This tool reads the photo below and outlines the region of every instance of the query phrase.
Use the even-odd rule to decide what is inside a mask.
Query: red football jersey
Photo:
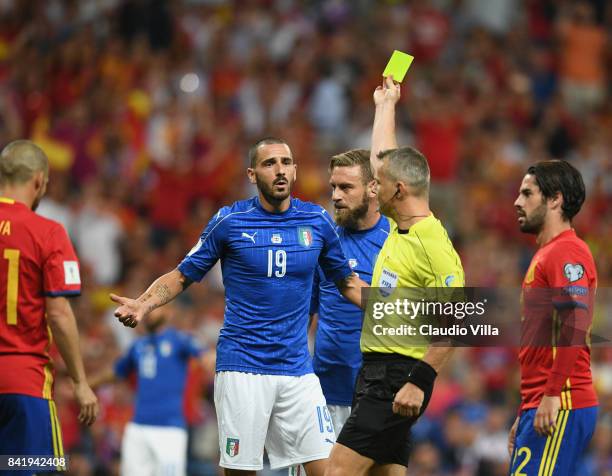
[[[80,294],[80,276],[77,258],[67,234],[61,224],[37,215],[24,204],[0,197],[0,393],[15,393],[50,399],[52,395],[53,379],[53,369],[48,353],[51,337],[46,321],[45,308],[45,297],[70,296]]]
[[[577,237],[573,229],[560,234],[537,251],[524,278],[522,294],[522,343],[519,355],[521,371],[521,409],[537,408],[543,395],[561,396],[562,409],[583,408],[599,404],[593,387],[590,363],[589,333],[592,322],[594,300],[597,284],[596,269],[592,255],[586,243]]]

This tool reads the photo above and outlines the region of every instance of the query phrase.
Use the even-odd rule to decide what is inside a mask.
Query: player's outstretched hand
[[[393,412],[400,415],[414,418],[418,417],[424,400],[424,392],[418,387],[408,381],[396,394],[393,403]]]
[[[97,397],[86,382],[82,382],[75,385],[74,391],[75,397],[80,406],[80,410],[78,418],[81,423],[89,426],[94,423],[98,415],[99,407]]]
[[[110,296],[111,300],[119,304],[119,307],[114,312],[114,316],[127,327],[131,327],[134,328],[138,324],[145,314],[141,304],[136,300],[111,293]]]
[[[534,429],[539,435],[544,436],[552,435],[556,428],[556,421],[561,404],[560,397],[556,396],[543,396],[541,401],[536,411],[534,422]]]
[[[401,96],[400,86],[399,83],[395,83],[392,76],[384,78],[382,86],[378,86],[374,92],[373,96],[374,102],[376,106],[383,105],[384,103],[388,103],[393,105],[397,103]]]
[[[511,458],[514,450],[516,437],[516,433],[518,426],[519,421],[519,417],[517,417],[514,422],[510,430],[508,440],[508,450],[510,458]]]

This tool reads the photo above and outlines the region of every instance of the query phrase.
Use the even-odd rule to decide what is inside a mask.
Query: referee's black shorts
[[[395,464],[408,466],[410,447],[410,428],[418,418],[401,416],[393,413],[392,406],[395,394],[406,384],[411,369],[419,360],[397,354],[365,353],[363,357],[363,364],[357,379],[351,414],[342,429],[337,442],[375,461],[377,465]],[[425,411],[430,399],[433,388],[433,383],[430,389],[426,389],[421,414]]]

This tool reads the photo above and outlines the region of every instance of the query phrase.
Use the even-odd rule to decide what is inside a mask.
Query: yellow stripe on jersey
[[[561,408],[562,410],[566,410],[567,409],[567,405],[565,393],[563,390],[561,393]]]
[[[552,324],[551,341],[552,353],[553,361],[556,357],[557,349],[558,335],[557,326],[558,328],[559,317],[557,311],[553,309],[552,318]]]
[[[571,389],[571,385],[570,378],[568,378],[566,383],[567,387],[566,396],[566,400],[568,404],[568,409],[571,410],[572,408]]]
[[[464,273],[460,259],[451,242],[445,229],[439,220],[433,214],[411,226],[406,233],[399,233],[396,223],[390,220],[390,233],[378,255],[373,271],[372,287],[388,290],[393,295],[393,288],[408,288],[463,287],[465,283]],[[388,336],[378,336],[369,328],[373,322],[371,306],[366,313],[361,341],[361,352],[395,353],[420,359],[425,355],[426,347],[407,347],[402,337]],[[407,316],[394,315],[385,317],[408,325]],[[378,291],[378,295],[370,296],[376,301],[389,298]]]
[[[54,379],[52,369],[53,369],[53,365],[50,360],[44,367],[44,373],[43,394],[43,398],[47,399],[51,399],[53,397],[52,392]],[[45,349],[45,353],[48,359],[49,357],[48,354],[50,349],[53,342],[53,336],[50,328],[48,323],[46,327],[48,337],[47,344]],[[46,313],[45,318],[46,320]]]
[[[4,197],[0,197],[0,203],[13,204],[15,203],[15,200],[10,198]]]
[[[49,400],[52,398],[53,378],[52,367],[52,363],[48,362],[43,369],[45,378],[43,385],[43,398]]]

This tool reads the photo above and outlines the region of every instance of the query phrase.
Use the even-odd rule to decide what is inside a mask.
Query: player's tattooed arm
[[[143,294],[136,299],[132,299],[111,294],[111,299],[120,305],[115,311],[115,316],[125,325],[131,327],[135,327],[145,315],[157,308],[171,301],[188,287],[193,282],[181,273],[177,268],[155,280]]]
[[[361,289],[370,286],[362,280],[353,272],[335,283],[338,289],[346,299],[350,301],[357,306],[363,308]]]
[[[181,273],[177,268],[172,271],[162,276],[152,283],[150,287],[136,300],[145,305],[145,315],[153,310],[164,305],[171,301],[188,287],[193,282]]]

